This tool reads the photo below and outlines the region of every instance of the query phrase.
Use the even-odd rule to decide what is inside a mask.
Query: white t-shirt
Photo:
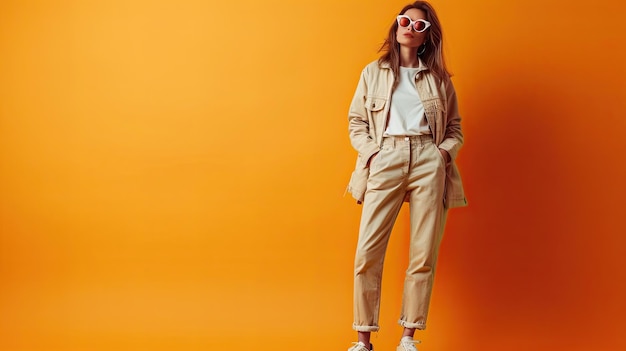
[[[400,67],[397,87],[392,94],[390,109],[389,123],[384,134],[386,136],[405,136],[431,134],[431,132],[424,114],[424,108],[416,89],[415,78],[419,68],[414,68]]]

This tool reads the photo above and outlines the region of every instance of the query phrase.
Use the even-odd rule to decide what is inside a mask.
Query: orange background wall
[[[345,350],[356,337],[351,328],[352,262],[360,209],[344,191],[355,157],[347,136],[347,109],[362,67],[378,56],[376,52],[403,1],[326,0],[314,1],[32,1],[4,1],[0,5],[0,350]],[[421,335],[424,350],[625,350],[626,249],[624,136],[626,103],[625,5],[618,1],[437,1],[433,1],[444,25],[447,55],[459,97],[467,143],[458,158],[471,206],[451,211],[442,250],[428,330]],[[397,320],[405,260],[407,218],[404,212],[394,231],[385,269],[381,330],[372,340],[379,350],[393,349],[400,333]]]

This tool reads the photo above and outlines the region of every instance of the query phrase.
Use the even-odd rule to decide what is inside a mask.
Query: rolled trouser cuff
[[[354,324],[353,323],[353,328],[355,331],[362,332],[376,332],[381,328],[378,326],[362,326]]]
[[[398,323],[405,328],[413,329],[422,330],[426,329],[426,326],[424,322],[412,323],[407,322],[403,320],[399,320]]]

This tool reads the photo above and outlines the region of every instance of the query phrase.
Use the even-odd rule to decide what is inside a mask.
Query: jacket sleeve
[[[372,136],[370,134],[370,130],[368,116],[368,112],[365,105],[368,89],[367,84],[368,72],[367,67],[362,72],[357,88],[351,103],[348,116],[349,124],[349,134],[351,143],[353,147],[359,154],[359,161],[364,167],[370,158],[379,151],[379,147]]]
[[[461,118],[458,111],[458,106],[456,94],[454,87],[450,79],[449,78],[444,81],[443,85],[444,85],[446,101],[445,100],[446,107],[445,111],[446,115],[446,128],[443,140],[439,146],[439,148],[446,150],[449,154],[452,160],[456,159],[458,152],[462,145],[464,140],[463,134],[461,128]]]

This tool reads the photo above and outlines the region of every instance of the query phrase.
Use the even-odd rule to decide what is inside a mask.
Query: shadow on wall
[[[594,99],[603,99],[601,91],[597,96],[589,95],[584,85],[564,72],[552,72],[554,78],[546,82],[544,74],[519,74],[548,68],[523,67],[506,71],[486,70],[468,91],[472,96],[461,102],[466,141],[460,160],[469,203],[466,209],[452,211],[447,231],[456,234],[444,242],[445,260],[451,260],[456,266],[451,270],[465,290],[461,296],[474,324],[487,339],[481,341],[472,336],[478,343],[510,345],[511,339],[523,346],[522,336],[533,334],[529,347],[539,339],[558,348],[576,342],[570,333],[584,325],[586,332],[608,341],[617,339],[617,331],[625,326],[616,310],[625,308],[620,296],[625,290],[623,284],[615,290],[615,274],[624,276],[619,259],[625,253],[615,241],[621,241],[626,229],[617,212],[620,191],[615,191],[615,178],[604,175],[625,174],[623,166],[615,164],[605,151],[612,148],[606,130],[591,119],[598,112]]]

